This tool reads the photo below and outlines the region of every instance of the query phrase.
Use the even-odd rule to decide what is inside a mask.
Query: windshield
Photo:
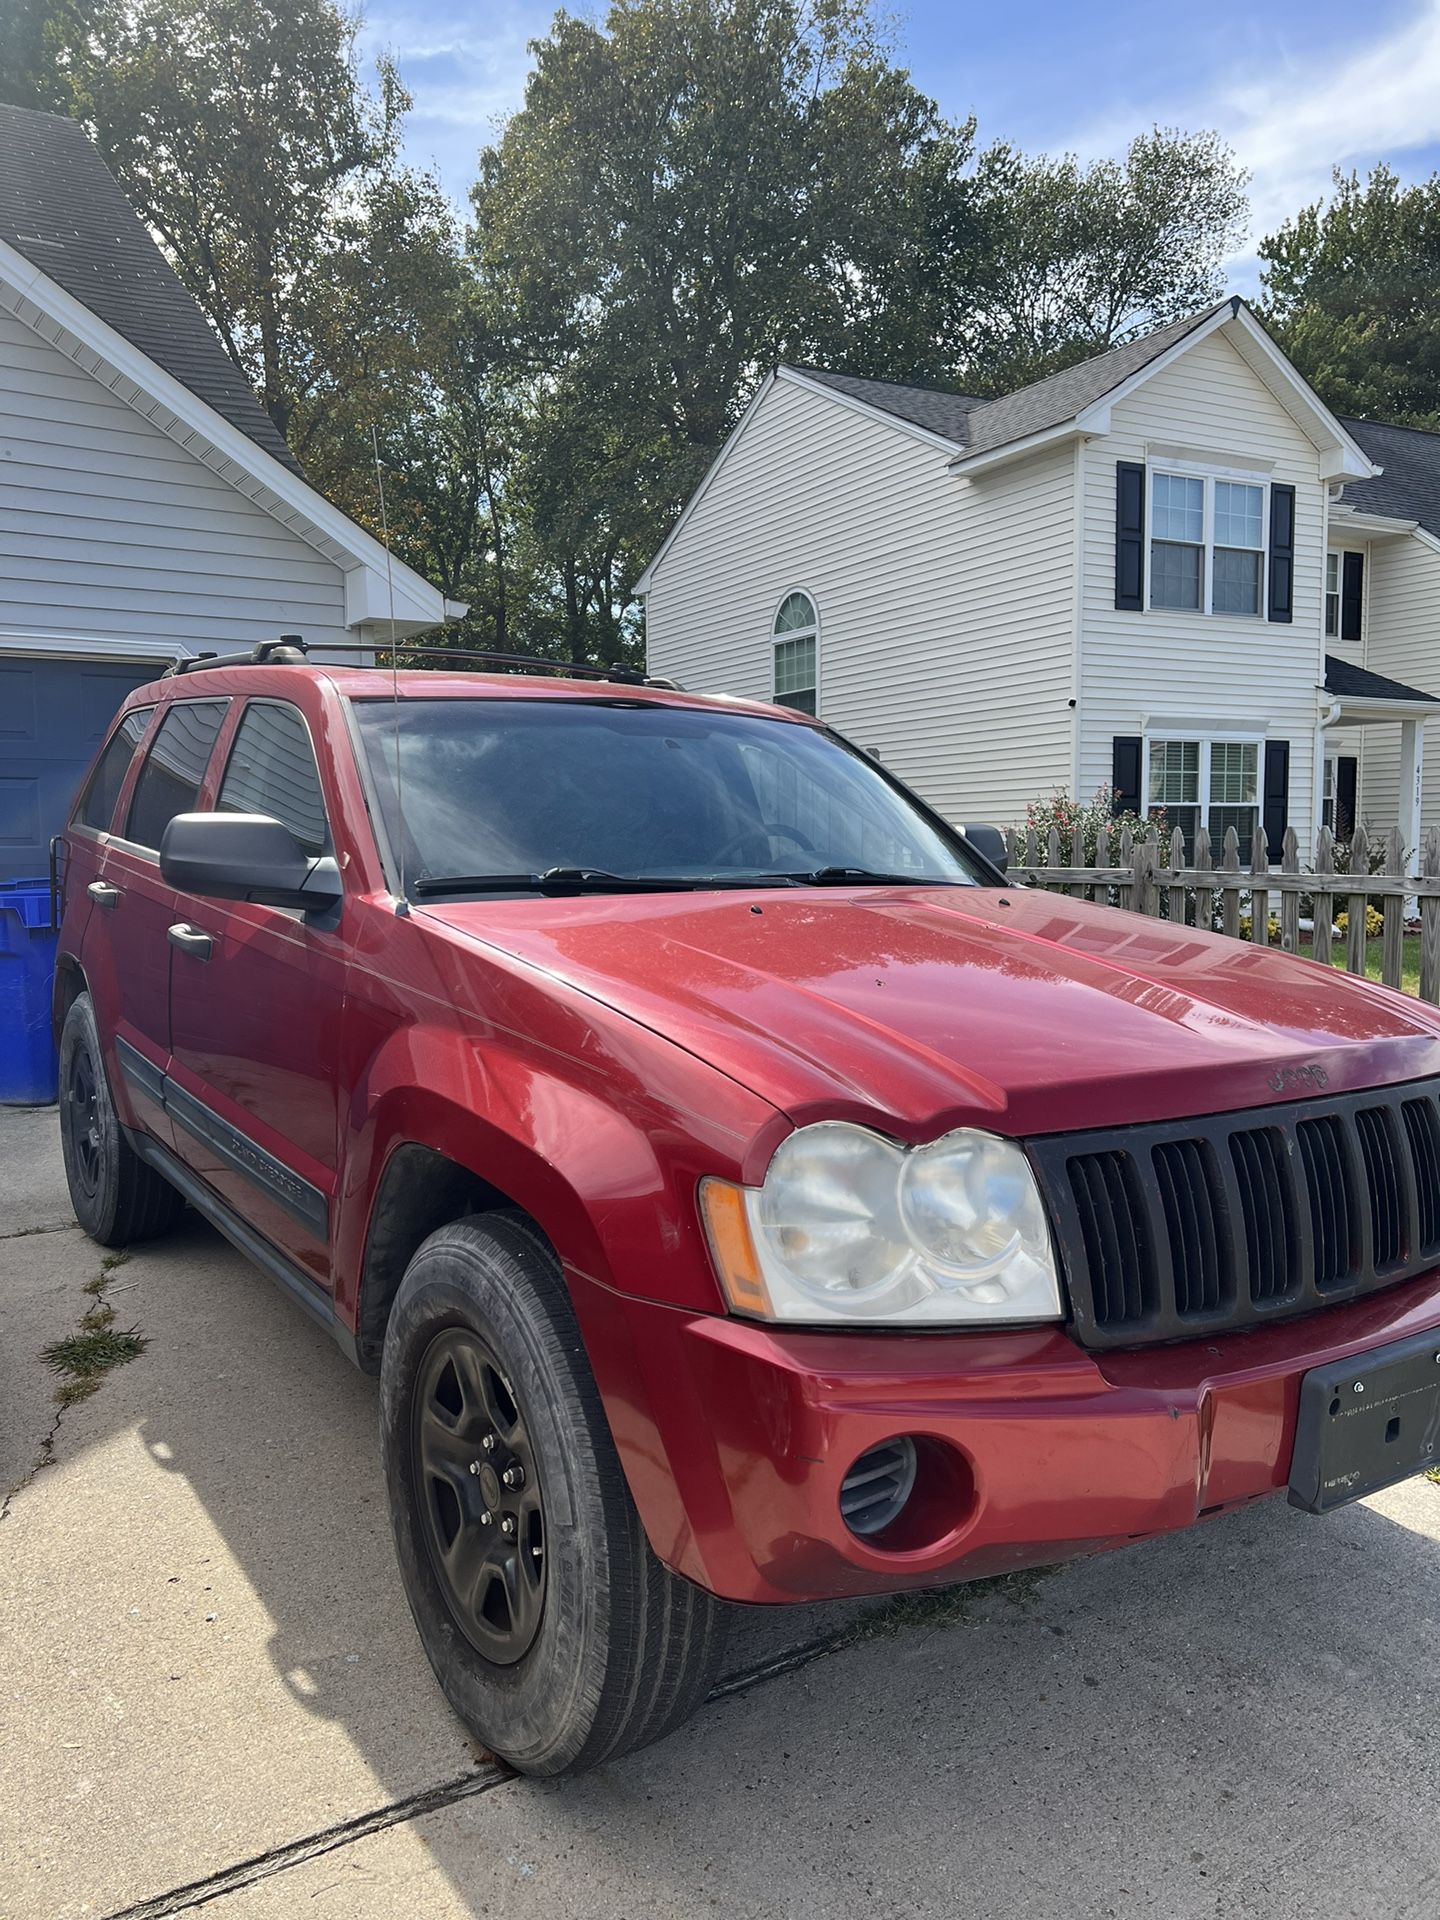
[[[915,883],[976,884],[962,844],[932,823],[865,758],[821,730],[756,716],[649,704],[591,701],[409,697],[396,707],[384,699],[354,702],[360,734],[393,850],[403,857],[407,889],[418,895],[570,887],[829,883],[863,876]]]

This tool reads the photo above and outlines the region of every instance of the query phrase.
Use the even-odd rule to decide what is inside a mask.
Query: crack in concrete
[[[43,1470],[54,1464],[56,1442],[67,1408],[98,1389],[104,1376],[100,1376],[86,1393],[66,1396],[63,1386],[55,1389],[56,1410],[48,1431],[41,1440],[34,1460],[18,1481],[7,1490],[0,1502],[0,1523],[9,1518],[14,1500],[29,1487]],[[101,1262],[99,1275],[85,1286],[84,1292],[91,1297],[91,1305],[81,1319],[80,1326],[84,1327],[91,1316],[103,1306],[110,1290],[113,1273],[128,1260],[128,1249],[123,1249],[106,1255]],[[0,1235],[0,1239],[27,1237],[33,1234],[80,1229],[43,1227],[23,1230],[16,1234]],[[41,1357],[54,1367],[48,1349]],[[113,1308],[109,1317],[113,1320]]]
[[[486,1761],[477,1772],[417,1793],[306,1837],[257,1854],[213,1874],[110,1913],[104,1920],[162,1920],[194,1909],[370,1836],[490,1791],[520,1777],[501,1761]],[[707,1697],[707,1705],[719,1704],[876,1636],[876,1615],[885,1609],[869,1609],[851,1625],[779,1653],[721,1680]]]
[[[158,1920],[198,1908],[222,1896],[240,1890],[374,1834],[488,1792],[518,1777],[500,1762],[485,1762],[476,1772],[414,1794],[292,1842],[268,1850],[201,1879],[113,1912],[105,1920]]]
[[[81,1232],[75,1221],[65,1222],[21,1228],[0,1234],[0,1241],[61,1232]]]
[[[53,1464],[55,1445],[66,1408],[58,1405],[48,1432],[41,1441],[35,1460],[22,1476],[5,1494],[0,1504],[0,1523],[9,1517],[13,1500],[31,1484],[41,1471]]]

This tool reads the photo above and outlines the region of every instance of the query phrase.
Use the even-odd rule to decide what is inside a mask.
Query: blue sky
[[[977,114],[982,139],[1003,136],[1031,149],[1076,151],[1086,157],[1122,151],[1130,133],[1153,123],[1218,129],[1251,170],[1254,234],[1327,189],[1333,163],[1363,168],[1384,157],[1407,179],[1425,176],[1440,165],[1440,0],[1273,0],[1263,11],[1248,0],[1212,0],[1203,8],[1136,6],[1133,0],[1074,5],[1061,0],[1008,0],[1003,6],[912,0],[893,9],[896,56],[949,115]],[[456,203],[464,207],[478,149],[522,100],[530,39],[544,32],[554,8],[540,0],[371,0],[364,34],[368,46],[390,48],[416,100],[407,143],[414,161],[435,165]],[[1241,289],[1253,282],[1253,263],[1244,255],[1234,262],[1233,279]],[[603,9],[579,4],[570,10],[603,19]]]

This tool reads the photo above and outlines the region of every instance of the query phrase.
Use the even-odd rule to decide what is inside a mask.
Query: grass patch
[[[85,1285],[84,1291],[94,1302],[82,1316],[76,1332],[48,1346],[41,1355],[47,1365],[61,1377],[54,1398],[61,1407],[71,1406],[95,1393],[108,1371],[139,1357],[149,1343],[135,1328],[116,1330],[116,1310],[104,1297],[114,1271],[130,1257],[125,1249],[108,1254],[102,1261],[101,1272]]]
[[[1420,937],[1417,933],[1404,936],[1402,944],[1402,991],[1419,997]],[[1378,939],[1366,942],[1366,976],[1377,982],[1381,980],[1383,943]],[[1345,941],[1337,939],[1333,947],[1333,955],[1343,962]],[[1313,946],[1303,942],[1298,951],[1305,958],[1316,958]],[[1325,960],[1324,945],[1322,940],[1320,958]]]

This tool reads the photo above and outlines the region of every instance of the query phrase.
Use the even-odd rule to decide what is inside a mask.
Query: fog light
[[[840,1491],[840,1513],[851,1533],[866,1539],[882,1532],[900,1516],[913,1490],[917,1471],[917,1453],[913,1439],[902,1435],[875,1446],[858,1457],[843,1480]]]

